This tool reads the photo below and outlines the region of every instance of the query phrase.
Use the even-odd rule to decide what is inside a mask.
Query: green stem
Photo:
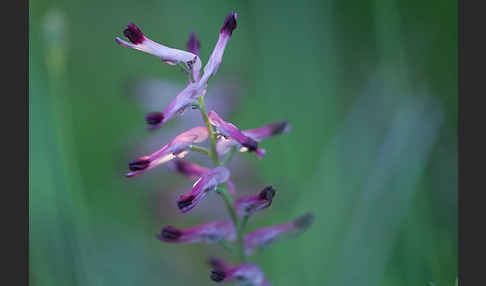
[[[226,205],[228,211],[230,215],[237,233],[238,242],[237,247],[240,258],[243,262],[247,262],[247,258],[245,253],[243,236],[244,230],[248,218],[249,217],[245,216],[240,223],[233,204],[233,200],[227,191],[226,186],[218,186],[217,191],[221,196]],[[195,146],[191,146],[191,149],[195,147],[197,150],[194,151],[203,151],[202,149],[206,150],[209,156],[213,161],[216,166],[222,165],[219,160],[219,158],[216,149],[216,134],[210,123],[206,110],[203,96],[198,97],[198,104],[196,105],[199,109],[206,125],[208,130],[210,141],[210,150],[201,147]],[[232,155],[236,152],[236,148],[233,148],[224,161],[223,164],[225,164],[231,159]]]
[[[216,149],[216,135],[209,121],[209,119],[206,110],[203,96],[200,96],[198,99],[199,104],[198,105],[200,111],[208,130],[210,140],[211,150],[210,156],[216,166],[220,165],[219,160],[219,158]]]
[[[204,154],[208,156],[210,156],[210,151],[207,149],[203,147],[195,145],[190,145],[191,152],[192,151],[198,152]]]

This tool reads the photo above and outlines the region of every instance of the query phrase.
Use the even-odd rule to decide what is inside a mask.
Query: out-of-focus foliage
[[[457,274],[457,4],[453,1],[384,0],[368,1],[61,1],[38,0],[30,2],[30,172],[30,270],[32,285],[213,285],[205,259],[208,255],[224,255],[219,247],[167,245],[155,239],[155,234],[166,224],[189,226],[226,215],[223,211],[180,215],[175,207],[176,189],[192,183],[170,173],[163,167],[152,170],[150,175],[130,180],[123,177],[128,160],[154,150],[141,144],[156,136],[145,129],[143,118],[145,111],[132,93],[131,84],[142,78],[159,78],[183,85],[186,76],[151,56],[118,46],[114,39],[129,21],[136,22],[150,38],[181,49],[193,29],[201,40],[201,58],[206,61],[216,40],[222,20],[231,9],[238,11],[238,26],[228,46],[217,77],[230,76],[239,79],[241,95],[228,118],[245,129],[257,127],[274,120],[287,119],[294,125],[291,132],[262,144],[269,151],[262,161],[243,153],[232,165],[243,163],[250,169],[251,183],[243,177],[236,181],[238,190],[271,184],[279,191],[270,209],[250,220],[250,229],[285,222],[310,209],[316,215],[315,225],[298,239],[276,245],[251,259],[260,264],[274,285],[448,285],[454,285]],[[224,209],[223,203],[215,196],[200,207]],[[211,106],[211,83],[206,101]],[[177,124],[169,123],[167,128],[177,128]],[[160,94],[170,98],[176,94]]]

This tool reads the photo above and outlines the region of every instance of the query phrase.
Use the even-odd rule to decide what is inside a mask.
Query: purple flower
[[[215,75],[222,61],[222,57],[226,46],[228,41],[231,36],[234,29],[236,29],[237,23],[236,24],[237,16],[237,12],[231,12],[226,18],[220,31],[219,37],[214,49],[208,61],[208,62],[204,68],[204,73],[201,81],[204,85],[211,76]]]
[[[238,199],[234,202],[234,206],[237,212],[241,217],[246,216],[251,216],[254,212],[262,210],[270,206],[275,195],[276,191],[270,186],[266,186],[259,194],[255,195],[245,196]]]
[[[227,139],[231,138],[237,142],[251,152],[256,152],[257,156],[264,157],[264,151],[258,148],[258,143],[253,139],[247,136],[240,131],[236,126],[231,123],[224,121],[213,109],[208,113],[208,117],[211,124],[215,126],[217,130],[221,135]]]
[[[267,138],[284,133],[291,131],[291,125],[286,122],[282,120],[268,124],[260,128],[255,129],[251,129],[242,131],[243,134],[257,142],[259,142]],[[221,156],[225,154],[234,146],[240,145],[236,141],[230,138],[225,138],[223,137],[218,140],[216,147],[218,154]],[[260,149],[260,157],[264,156],[265,152],[264,149]],[[246,148],[241,148],[244,149],[239,151],[241,152],[246,151]]]
[[[200,55],[199,51],[200,47],[200,42],[195,33],[191,31],[189,39],[187,42],[186,46],[188,51],[198,56]]]
[[[187,43],[187,48],[190,52],[169,48],[148,39],[135,24],[129,23],[128,28],[124,30],[124,34],[132,43],[127,42],[117,37],[116,41],[121,45],[130,47],[161,57],[163,61],[172,64],[184,63],[187,69],[192,71],[194,81],[190,81],[188,85],[183,89],[163,112],[153,112],[146,115],[146,121],[149,125],[149,129],[153,130],[163,125],[177,114],[181,114],[186,108],[197,102],[198,97],[206,94],[207,82],[210,77],[215,74],[221,63],[223,54],[228,41],[231,36],[232,32],[236,27],[236,20],[237,16],[236,12],[232,12],[227,17],[221,29],[218,41],[204,69],[204,73],[201,79],[200,72],[202,64],[199,58],[199,48],[200,44],[195,34],[191,33],[190,37]]]
[[[147,114],[145,118],[150,130],[153,130],[160,127],[175,116],[175,115],[183,113],[187,107],[189,107],[193,104],[197,103],[197,98],[202,95],[202,91],[197,83],[190,82],[172,101],[166,109],[162,112],[154,112]]]
[[[160,234],[157,234],[157,238],[164,242],[175,243],[200,243],[198,242],[215,243],[221,241],[221,240],[232,241],[236,239],[236,233],[232,222],[221,221],[218,221],[196,226],[186,229],[179,229],[172,226],[167,226],[162,229]]]
[[[174,164],[171,167],[173,170],[191,179],[195,179],[209,172],[211,170],[209,169],[183,159],[177,159],[173,160]],[[230,194],[234,194],[236,193],[236,189],[233,183],[229,180],[226,182],[228,190]]]
[[[143,156],[129,163],[130,172],[125,175],[128,177],[132,177],[159,165],[163,164],[175,158],[183,158],[188,152],[187,150],[190,145],[194,143],[199,143],[207,139],[208,135],[208,131],[206,127],[199,126],[201,127],[195,127],[177,136],[170,142],[154,153],[148,156]]]
[[[306,230],[312,225],[314,218],[313,214],[307,213],[302,216],[288,223],[283,224],[264,228],[257,230],[246,235],[244,239],[245,241],[245,251],[247,255],[251,255],[256,249],[261,248],[265,248],[272,244],[276,242],[283,241],[294,237],[300,234]]]
[[[183,213],[187,212],[197,205],[197,203],[205,197],[209,192],[214,190],[217,186],[227,181],[230,175],[230,171],[226,167],[222,166],[219,166],[202,175],[196,182],[193,186],[191,192],[180,197],[177,203],[178,207]]]
[[[258,266],[254,264],[246,263],[235,266],[233,266],[214,258],[210,260],[210,263],[213,268],[210,278],[216,282],[225,282],[236,281],[237,285],[246,285],[249,283],[254,286],[271,286],[270,282],[266,280],[262,271]]]
[[[173,65],[184,63],[187,68],[192,70],[198,67],[201,68],[201,61],[197,55],[186,51],[170,48],[155,42],[146,37],[142,31],[133,23],[129,23],[123,33],[128,38],[130,42],[125,41],[118,37],[114,38],[118,44],[145,52],[161,58],[163,62]]]

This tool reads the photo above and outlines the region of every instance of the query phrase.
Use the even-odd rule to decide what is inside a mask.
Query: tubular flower
[[[258,143],[253,139],[247,136],[240,131],[236,126],[231,123],[225,121],[213,110],[208,113],[208,117],[211,124],[216,127],[216,128],[221,135],[227,139],[232,139],[234,140],[251,152],[255,152],[259,157],[263,157],[265,152],[261,149],[258,149]]]
[[[211,259],[210,263],[213,268],[210,278],[216,282],[225,282],[236,281],[237,285],[248,285],[248,283],[255,286],[270,286],[270,283],[266,280],[262,271],[257,265],[248,263],[241,264],[236,266],[232,266],[219,260],[215,259]]]
[[[229,180],[230,172],[225,166],[219,166],[202,175],[196,182],[193,186],[191,191],[187,194],[183,195],[178,199],[177,204],[181,212],[187,212],[197,205],[197,203],[201,200],[210,192],[216,189],[217,186]]]
[[[147,114],[145,118],[150,130],[153,130],[162,126],[176,115],[184,112],[186,108],[191,106],[197,102],[197,98],[202,95],[199,85],[191,82],[175,97],[166,109],[162,112],[154,112]]]
[[[215,243],[223,240],[232,241],[236,239],[236,233],[232,222],[221,221],[218,221],[196,226],[186,229],[179,229],[172,226],[167,226],[162,229],[160,234],[157,234],[157,238],[164,242],[175,243],[197,243],[201,242],[210,243]]]
[[[245,251],[247,255],[251,255],[256,249],[261,248],[265,248],[272,244],[276,242],[283,241],[294,237],[302,233],[310,227],[314,219],[314,215],[307,213],[291,222],[279,225],[273,226],[268,227],[257,230],[246,235],[244,239],[245,243]]]
[[[125,41],[118,37],[115,38],[116,42],[121,45],[145,52],[161,58],[163,62],[173,65],[184,63],[187,68],[191,70],[194,65],[201,67],[201,63],[199,58],[196,54],[181,50],[170,48],[149,39],[144,34],[134,23],[128,23],[127,28],[122,32],[130,42]]]
[[[268,208],[271,204],[276,192],[272,186],[266,186],[258,195],[253,195],[242,197],[238,199],[234,202],[234,206],[237,212],[240,217],[249,216],[258,211]]]
[[[206,84],[208,80],[211,76],[215,75],[219,67],[222,62],[222,59],[226,45],[237,25],[237,12],[231,12],[226,18],[220,30],[219,38],[207,63],[204,68],[204,72],[203,76],[201,80],[201,84]]]
[[[199,55],[199,51],[200,43],[195,34],[191,32],[187,45],[189,52],[181,50],[170,48],[155,42],[146,37],[140,29],[134,23],[129,23],[123,33],[131,42],[125,41],[118,37],[114,38],[119,45],[130,47],[159,57],[163,60],[162,61],[172,65],[183,63],[185,67],[192,72],[192,76],[194,81],[190,81],[188,85],[183,89],[163,112],[154,112],[147,114],[145,118],[150,130],[156,129],[164,124],[176,115],[181,113],[189,106],[197,102],[197,98],[205,94],[208,80],[211,76],[215,74],[221,63],[223,54],[228,41],[231,36],[232,32],[236,27],[236,20],[237,16],[236,12],[232,12],[227,17],[220,31],[219,38],[213,51],[204,69],[204,74],[202,79],[200,73],[202,65]]]
[[[204,174],[210,171],[210,169],[201,166],[183,159],[178,159],[173,160],[174,164],[171,167],[173,170],[191,179],[196,179],[203,175]],[[230,194],[234,194],[236,193],[236,189],[233,183],[229,180],[226,182],[228,190]]]
[[[257,142],[259,142],[267,138],[291,131],[291,125],[286,122],[287,121],[281,121],[273,122],[264,126],[260,128],[255,129],[251,129],[242,131],[243,134]],[[240,145],[234,139],[222,137],[218,141],[216,145],[217,152],[221,156],[225,154],[234,146]],[[263,157],[265,153],[264,149],[260,149],[262,154]],[[242,148],[241,152],[246,151],[246,148]]]
[[[132,177],[159,165],[163,164],[175,158],[183,158],[188,152],[189,146],[194,143],[200,143],[208,138],[208,132],[206,127],[199,126],[201,127],[195,127],[177,136],[170,142],[154,153],[148,156],[143,156],[129,163],[130,172],[125,175],[128,177]]]

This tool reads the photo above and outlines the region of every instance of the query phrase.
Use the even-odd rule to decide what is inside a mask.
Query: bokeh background
[[[233,10],[238,11],[238,26],[226,49],[221,67],[209,86],[206,102],[225,113],[228,119],[244,129],[255,128],[272,121],[286,118],[293,126],[292,132],[261,143],[268,152],[263,161],[243,153],[231,163],[238,191],[244,194],[271,183],[279,191],[270,209],[255,216],[250,222],[249,229],[285,222],[311,210],[316,218],[314,225],[299,238],[278,244],[250,259],[260,264],[273,285],[384,285],[389,286],[422,285],[450,286],[456,283],[457,269],[457,2],[452,0],[298,1],[164,1],[93,0],[74,1],[30,0],[29,48],[30,222],[30,285],[216,285],[209,278],[208,256],[228,257],[216,246],[163,244],[154,236],[166,224],[186,227],[216,219],[228,219],[222,203],[215,194],[192,212],[182,215],[177,212],[175,198],[190,188],[191,182],[161,167],[134,179],[124,178],[128,161],[152,152],[178,133],[198,119],[197,111],[191,111],[156,132],[147,132],[143,119],[145,112],[163,109],[187,79],[178,69],[162,63],[155,57],[117,45],[113,37],[121,35],[126,23],[133,20],[150,38],[172,47],[183,48],[190,32],[195,30],[202,42],[201,57],[206,61],[217,39],[219,29],[226,15]],[[189,159],[201,160],[196,154]]]

